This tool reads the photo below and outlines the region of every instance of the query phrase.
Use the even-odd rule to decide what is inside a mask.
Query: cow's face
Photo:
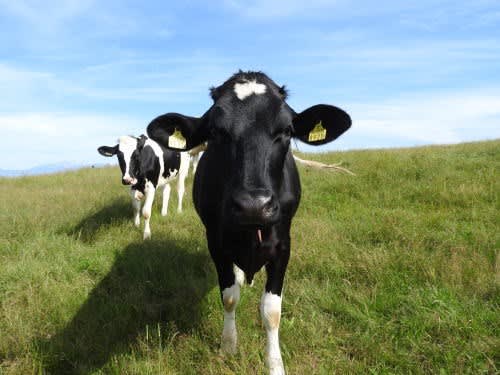
[[[239,72],[219,87],[212,89],[213,106],[200,118],[189,117],[177,114],[167,114],[154,119],[148,127],[148,133],[150,137],[168,148],[180,150],[188,149],[208,140],[208,151],[217,156],[210,158],[218,163],[212,167],[223,171],[225,189],[222,204],[232,221],[244,225],[263,227],[275,223],[279,218],[280,212],[279,195],[284,174],[284,164],[289,151],[291,138],[295,137],[309,144],[322,144],[332,141],[350,127],[350,118],[344,111],[331,106],[319,105],[297,114],[286,103],[286,91],[262,73],[245,73]]]
[[[209,148],[216,154],[225,178],[224,200],[223,205],[226,211],[226,216],[238,224],[256,226],[266,226],[274,223],[279,219],[280,207],[278,198],[283,177],[283,165],[288,151],[293,130],[292,122],[294,114],[284,101],[284,90],[281,90],[269,80],[254,80],[240,79],[213,91],[214,104],[210,111],[207,137]]]
[[[122,184],[127,185],[135,185],[140,172],[139,167],[139,149],[138,147],[139,139],[131,136],[121,136],[118,141],[118,144],[112,147],[108,146],[102,146],[98,148],[98,152],[102,155],[108,157],[117,156],[122,175]]]

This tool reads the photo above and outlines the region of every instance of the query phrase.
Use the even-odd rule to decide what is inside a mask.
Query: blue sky
[[[320,151],[449,143],[500,138],[500,3],[496,1],[349,1],[345,0],[273,1],[186,1],[173,5],[163,1],[100,1],[84,0],[46,1],[0,0],[0,85],[2,92],[0,103],[0,128],[3,138],[0,169],[23,169],[42,164],[69,161],[88,164],[109,161],[98,155],[96,148],[101,145],[113,145],[120,134],[142,134],[151,119],[166,112],[179,112],[190,115],[201,115],[211,104],[207,88],[220,84],[237,70],[262,70],[279,84],[286,84],[291,94],[289,103],[297,112],[317,103],[330,103],[345,109],[353,119],[353,128],[338,140]]]

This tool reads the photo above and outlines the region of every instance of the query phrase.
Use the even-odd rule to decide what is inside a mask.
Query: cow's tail
[[[319,169],[332,169],[352,175],[356,175],[354,173],[349,170],[345,168],[340,166],[340,163],[336,164],[325,164],[320,162],[304,159],[302,159],[295,155],[293,155],[294,159],[298,162],[306,166],[307,166]]]

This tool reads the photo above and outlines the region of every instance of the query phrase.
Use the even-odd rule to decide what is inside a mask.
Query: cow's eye
[[[275,141],[276,140],[283,138],[288,138],[290,137],[292,133],[292,129],[291,126],[284,127],[286,128],[281,129],[274,134]]]
[[[292,131],[293,131],[291,126],[287,126],[283,131],[283,133],[286,137],[290,137],[292,135]]]

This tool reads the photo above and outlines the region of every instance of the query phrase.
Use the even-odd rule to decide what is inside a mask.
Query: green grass
[[[331,163],[341,161],[357,176],[300,168],[304,197],[292,227],[292,254],[286,278],[281,329],[282,352],[288,374],[429,374],[491,374],[500,372],[500,206],[500,140],[462,145],[393,150],[358,151],[315,155],[314,159]],[[0,374],[263,374],[265,337],[257,310],[265,273],[258,274],[255,287],[244,287],[237,315],[240,347],[236,357],[226,358],[218,351],[222,324],[222,312],[215,271],[206,248],[204,230],[193,209],[190,194],[192,179],[188,179],[184,214],[175,213],[176,196],[173,192],[169,216],[161,218],[158,198],[155,203],[152,224],[153,239],[143,243],[141,230],[133,227],[128,192],[119,183],[118,168],[102,168],[44,176],[0,180]]]

